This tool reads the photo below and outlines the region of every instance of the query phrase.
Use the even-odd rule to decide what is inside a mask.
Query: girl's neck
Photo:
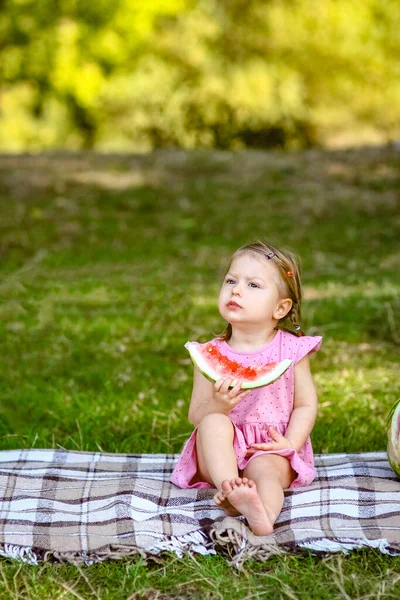
[[[236,328],[232,330],[232,334],[228,342],[231,347],[240,351],[249,351],[256,350],[265,346],[271,342],[275,337],[277,331],[275,328],[271,330],[250,334],[247,332],[238,331]]]

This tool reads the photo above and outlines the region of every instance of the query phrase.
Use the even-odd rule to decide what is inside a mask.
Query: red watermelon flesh
[[[248,366],[246,367],[222,354],[217,346],[209,342],[204,348],[203,353],[216,360],[218,365],[218,371],[221,377],[230,378],[234,377],[239,380],[245,380],[252,381],[265,374],[272,372],[279,363],[273,362],[267,363],[261,367],[256,367]]]
[[[246,366],[229,358],[221,352],[218,346],[211,342],[204,344],[200,344],[196,342],[188,342],[185,346],[188,350],[194,363],[203,374],[209,379],[213,381],[220,379],[226,379],[233,380],[231,385],[235,385],[238,380],[242,382],[242,388],[255,388],[270,384],[280,377],[291,365],[292,361],[289,358],[279,362],[272,362],[259,366]]]

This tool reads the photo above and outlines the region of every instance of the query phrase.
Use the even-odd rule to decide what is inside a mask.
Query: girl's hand
[[[273,441],[266,443],[257,443],[251,444],[251,447],[247,451],[247,455],[251,455],[260,450],[279,450],[284,449],[293,448],[292,444],[289,439],[280,434],[274,427],[268,425],[268,430],[271,437]]]
[[[229,409],[229,411],[234,408],[249,391],[248,389],[244,390],[241,389],[242,382],[238,381],[232,388],[232,383],[236,380],[223,379],[219,379],[214,385],[213,394],[214,402],[223,404],[225,409]]]

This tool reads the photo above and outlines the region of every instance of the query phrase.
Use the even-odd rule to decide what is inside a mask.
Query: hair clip
[[[295,326],[295,330],[297,331],[301,329],[300,325],[296,325],[298,326]]]
[[[277,256],[272,252],[267,253],[269,254],[265,254],[265,256],[267,259],[271,259],[275,256]]]
[[[295,274],[291,271],[288,271],[287,274],[288,277],[293,277],[294,275]]]

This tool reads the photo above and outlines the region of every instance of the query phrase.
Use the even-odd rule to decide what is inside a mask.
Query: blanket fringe
[[[27,547],[10,544],[0,544],[0,555],[7,558],[11,558],[14,560],[19,560],[28,564],[34,565],[38,565],[40,561],[37,554],[33,550],[31,547]]]
[[[231,558],[228,562],[232,565],[240,569],[245,561],[255,559],[264,562],[274,555],[283,554],[289,552],[298,554],[302,550],[310,550],[316,554],[339,552],[348,553],[353,550],[368,548],[378,549],[381,553],[393,556],[400,556],[400,545],[390,545],[386,539],[368,540],[357,540],[346,538],[329,539],[324,537],[299,544],[295,547],[289,546],[278,546],[273,540],[262,542],[258,537],[257,544],[246,538],[243,533],[232,528],[218,530],[212,529],[209,538],[202,530],[181,536],[172,536],[155,544],[151,547],[144,549],[136,547],[110,546],[95,553],[77,552],[73,553],[49,551],[43,551],[29,547],[10,544],[0,544],[0,556],[33,565],[52,560],[63,563],[88,566],[110,559],[119,559],[135,555],[141,556],[144,560],[161,554],[165,552],[175,552],[180,559],[186,552],[192,552],[204,555],[215,555],[218,548],[227,551]],[[254,537],[249,531],[249,536]]]
[[[227,551],[231,558],[228,562],[235,567],[240,568],[246,560],[254,558],[264,562],[274,555],[278,555],[287,552],[287,548],[278,545],[275,539],[271,537],[260,543],[260,538],[254,536],[242,521],[236,520],[231,517],[228,517],[220,522],[215,524],[210,531],[210,536],[215,546],[223,550]]]
[[[193,552],[204,555],[216,554],[216,552],[212,547],[212,543],[209,537],[203,531],[197,531],[180,536],[172,536],[160,541],[148,548],[140,548],[135,546],[129,547],[125,546],[113,545],[99,551],[90,553],[84,552],[67,552],[45,551],[26,546],[21,546],[10,544],[0,544],[0,556],[17,560],[33,565],[37,565],[43,562],[54,560],[61,563],[70,563],[75,565],[79,565],[83,564],[87,566],[110,559],[118,559],[135,555],[141,556],[144,560],[149,557],[158,555],[164,552],[174,552],[181,558],[185,552]]]
[[[356,540],[348,538],[338,538],[334,539],[323,538],[306,542],[300,543],[299,546],[316,552],[342,552],[347,553],[353,550],[364,548],[366,547],[379,549],[381,553],[395,556],[400,555],[400,547],[397,548],[390,545],[386,539],[380,539],[372,540],[364,539]]]
[[[184,552],[191,551],[204,555],[216,554],[216,551],[212,547],[212,543],[209,537],[203,531],[197,531],[181,536],[173,536],[165,540],[159,542],[147,551],[153,553],[157,553],[165,551],[171,551],[176,553],[179,558],[183,556]]]
[[[215,524],[210,531],[210,536],[215,546],[228,553],[230,557],[229,563],[240,569],[245,561],[253,559],[263,562],[267,561],[271,556],[288,553],[299,554],[309,549],[315,554],[324,554],[338,552],[348,553],[352,550],[367,548],[374,548],[385,554],[396,556],[400,555],[400,544],[391,544],[385,539],[378,539],[374,540],[364,539],[337,538],[333,539],[321,538],[298,543],[278,544],[274,536],[256,537],[245,525],[228,517],[223,521]]]

